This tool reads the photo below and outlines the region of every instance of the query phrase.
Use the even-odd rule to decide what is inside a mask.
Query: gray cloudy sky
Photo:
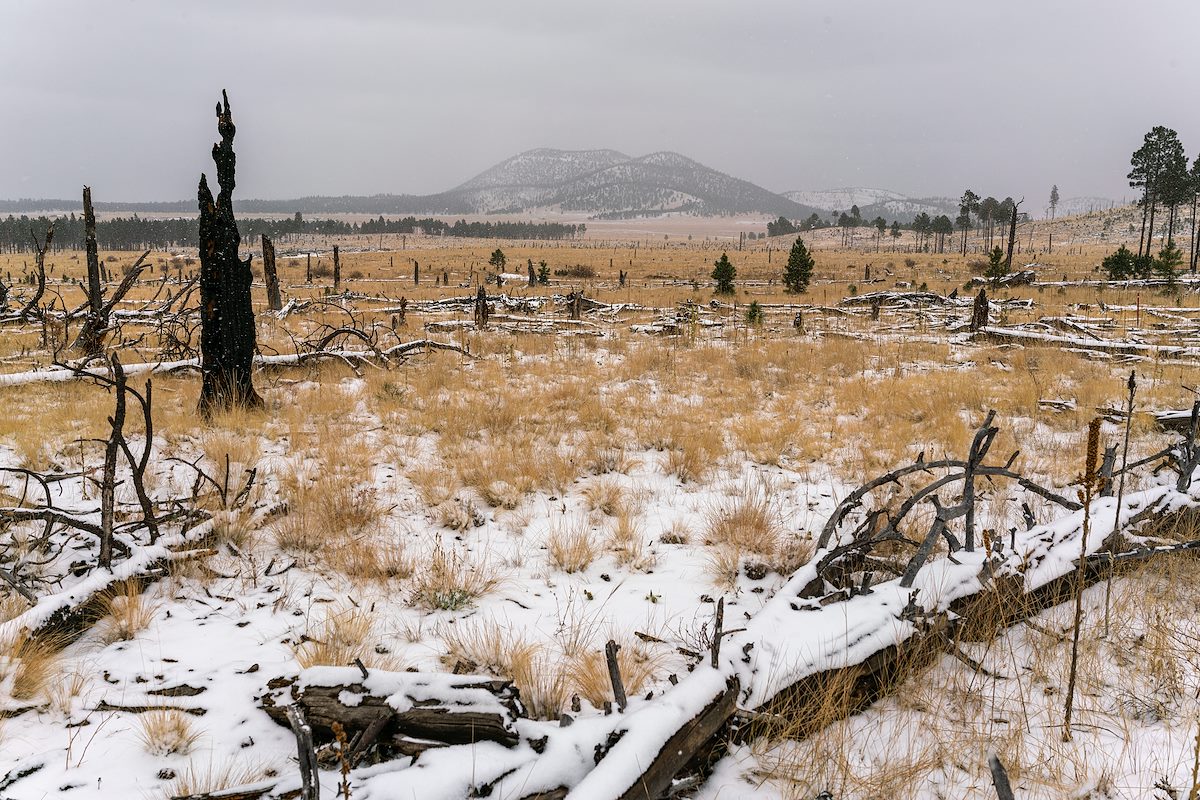
[[[1200,2],[1196,0],[1088,0],[783,2],[491,0],[405,2],[277,0],[0,0],[0,197],[75,197],[86,181],[98,200],[170,200],[192,197],[216,132],[213,107],[222,86],[229,90],[238,128],[239,197],[281,198],[312,194],[425,193],[450,188],[509,155],[532,147],[614,148],[632,155],[671,149],[776,191],[875,185],[912,194],[957,194],[968,186],[984,194],[1028,196],[1038,210],[1055,181],[1064,195],[1127,196],[1128,156],[1153,124],[1175,127],[1193,159],[1199,151]]]

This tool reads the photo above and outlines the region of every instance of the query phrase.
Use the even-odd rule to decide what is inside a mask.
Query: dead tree
[[[334,282],[333,287],[335,293],[340,289],[341,277],[340,258],[338,245],[333,245],[333,278]]]
[[[413,281],[415,286],[419,285],[420,277],[420,269],[419,262],[414,259],[413,266]]]
[[[250,288],[252,281],[250,258],[241,262],[238,253],[240,237],[232,208],[232,193],[235,186],[235,157],[233,142],[236,131],[226,93],[222,91],[222,104],[217,105],[218,130],[222,140],[213,146],[212,155],[216,166],[219,192],[215,202],[204,174],[200,178],[198,191],[200,260],[202,385],[199,402],[199,414],[208,419],[217,410],[235,407],[260,408],[264,403],[252,384],[252,364],[257,345]]]
[[[92,204],[90,187],[84,186],[83,191],[83,202],[85,233],[85,252],[87,268],[87,297],[89,312],[74,346],[88,356],[99,356],[103,348],[103,335],[108,320],[104,318],[100,268],[96,235],[96,220]]]
[[[39,244],[37,237],[31,228],[30,232],[33,242],[35,254],[35,264],[37,271],[37,287],[34,294],[22,309],[18,316],[22,320],[27,320],[31,314],[35,313],[45,291],[45,255],[52,242],[54,230],[54,225],[52,221],[46,232],[44,240]]]
[[[1010,221],[1010,226],[1007,250],[1006,267],[1006,272],[1011,272],[1012,259],[1015,242],[1017,219],[1017,209],[1023,200],[1023,199],[1013,204]]]
[[[981,288],[974,301],[970,323],[970,330],[977,331],[987,327],[988,323],[989,311],[988,299],[985,290]]]
[[[477,328],[482,329],[486,327],[488,320],[489,313],[486,290],[481,284],[478,288],[474,305],[474,320]]]
[[[276,265],[275,250],[273,243],[266,234],[262,234],[262,246],[266,291],[269,310],[278,311],[282,309],[282,302]]]
[[[536,283],[536,277],[532,261],[530,258],[527,265],[528,269],[528,284],[529,288],[535,287]]]
[[[85,251],[87,263],[88,281],[86,289],[88,313],[73,346],[89,358],[102,357],[105,337],[109,330],[111,314],[117,303],[121,301],[137,280],[146,267],[145,261],[151,251],[145,251],[127,271],[122,281],[109,299],[105,301],[104,295],[102,265],[99,259],[95,231],[96,221],[92,204],[90,187],[84,187],[83,194],[85,225]]]

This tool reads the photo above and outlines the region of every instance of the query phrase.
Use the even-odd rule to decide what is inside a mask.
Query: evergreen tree
[[[962,255],[966,256],[966,234],[971,225],[971,214],[977,212],[979,208],[980,199],[978,195],[969,189],[965,191],[960,200],[960,214],[955,223],[962,229],[962,236],[961,251]]]
[[[551,272],[546,260],[541,260],[538,265],[537,278],[538,283],[542,285],[548,285],[550,282],[550,276]]]
[[[1170,286],[1174,285],[1179,267],[1183,262],[1183,254],[1171,239],[1160,252],[1153,264],[1153,272],[1160,277],[1165,278]]]
[[[1052,220],[1055,218],[1057,206],[1058,206],[1060,198],[1057,185],[1056,184],[1052,186],[1049,199],[1049,206]]]
[[[985,271],[985,275],[992,283],[993,287],[997,286],[1000,279],[1009,274],[1009,269],[1005,262],[1005,254],[1002,248],[997,244],[989,253],[989,263]]]
[[[502,271],[506,264],[506,256],[500,248],[497,248],[491,255],[488,263],[498,270]]]
[[[798,237],[792,246],[784,272],[783,281],[786,291],[800,293],[807,291],[811,278],[815,262],[805,245],[802,238]]]
[[[789,220],[780,215],[776,221],[767,223],[768,236],[775,236],[792,234],[797,232],[796,226]]]
[[[734,281],[736,277],[736,270],[734,266],[728,258],[727,253],[723,252],[721,257],[714,264],[714,269],[711,276],[716,283],[715,293],[719,294],[730,294],[734,293]]]
[[[1136,275],[1137,271],[1136,256],[1122,244],[1117,250],[1103,259],[1102,267],[1110,280],[1126,280]]]

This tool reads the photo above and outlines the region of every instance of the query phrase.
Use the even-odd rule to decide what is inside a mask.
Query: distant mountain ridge
[[[827,211],[848,212],[852,206],[857,205],[863,218],[868,220],[881,216],[889,221],[896,220],[906,223],[921,213],[926,213],[933,217],[944,214],[954,219],[958,213],[958,202],[956,198],[943,197],[915,198],[885,189],[857,187],[810,191],[790,191],[783,194],[791,200]]]
[[[369,196],[308,197],[285,200],[235,200],[235,210],[242,213],[339,213],[459,215],[524,213],[541,209],[580,212],[598,216],[635,216],[679,212],[706,215],[760,213],[800,220],[817,211],[814,207],[713,169],[677,153],[664,151],[633,158],[611,149],[573,151],[539,148],[514,155],[447,192],[425,195],[384,194]],[[152,203],[96,203],[98,210],[167,213],[195,213],[195,201]],[[44,200],[0,201],[0,213],[68,211],[79,209],[78,201]]]
[[[813,206],[827,212],[848,212],[852,206],[858,205],[862,218],[869,220],[882,215],[887,221],[897,220],[906,224],[923,212],[933,217],[944,214],[953,220],[959,215],[959,199],[951,197],[913,197],[885,189],[862,187],[851,187],[838,189],[794,191],[783,192],[784,196],[802,204]],[[1060,217],[1106,210],[1121,204],[1117,201],[1104,197],[1087,196],[1061,199],[1055,214]],[[1049,216],[1049,209],[1032,206],[1027,202],[1020,207],[1035,215]]]

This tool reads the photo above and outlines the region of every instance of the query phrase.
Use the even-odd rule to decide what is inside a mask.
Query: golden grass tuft
[[[200,734],[194,727],[189,715],[181,710],[170,709],[146,712],[137,717],[137,736],[145,751],[153,756],[184,755],[190,752],[200,738]]]
[[[167,797],[191,796],[218,792],[276,777],[279,773],[277,768],[251,765],[233,761],[218,765],[211,762],[206,766],[202,767],[190,762],[171,783],[165,793]]]
[[[396,670],[404,668],[397,658],[386,653],[377,653],[372,643],[372,621],[369,613],[366,609],[350,606],[329,608],[319,626],[306,635],[303,642],[293,650],[297,663],[303,668],[318,666],[347,666],[360,659],[364,665],[381,669]]]
[[[549,563],[567,573],[576,573],[587,569],[595,559],[599,552],[595,533],[587,523],[586,519],[578,519],[571,523],[562,523],[552,526],[547,541]]]
[[[100,627],[100,638],[107,644],[134,639],[138,634],[148,628],[157,610],[157,604],[147,602],[138,583],[128,580],[113,593],[104,598],[103,607],[105,616]]]
[[[58,648],[54,642],[29,637],[25,632],[5,643],[0,643],[0,685],[11,678],[10,693],[14,700],[30,700],[47,690],[60,673],[62,664]]]
[[[469,607],[478,599],[498,586],[501,580],[493,563],[485,557],[471,557],[455,548],[448,552],[439,541],[427,563],[415,564],[410,598],[413,603],[425,609],[456,611]]]

